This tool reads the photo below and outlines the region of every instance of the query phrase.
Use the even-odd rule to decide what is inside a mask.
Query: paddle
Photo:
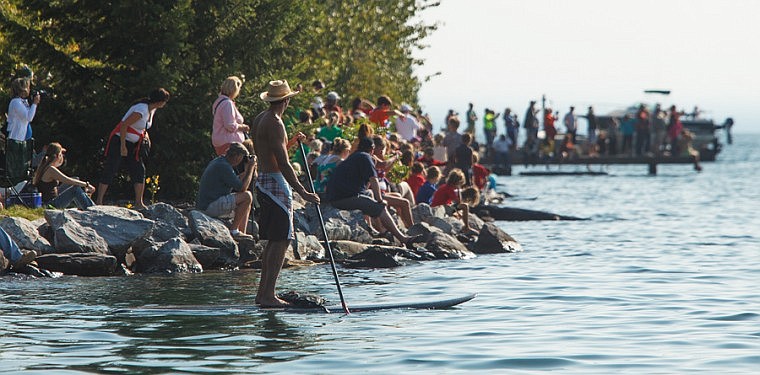
[[[329,255],[332,271],[343,308],[346,314],[350,314],[350,312],[345,301],[342,291],[333,255],[328,236],[325,227],[320,205],[319,204],[315,204],[324,238],[324,242]],[[315,192],[313,182],[308,164],[305,168],[308,179],[311,192]],[[298,143],[304,163],[305,165],[307,162],[307,156],[302,143],[299,139]]]

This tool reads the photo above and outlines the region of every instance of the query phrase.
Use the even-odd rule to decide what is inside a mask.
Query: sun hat
[[[400,107],[400,111],[403,112],[410,112],[414,109],[411,106],[405,103],[403,103]]]
[[[326,95],[327,100],[332,101],[340,100],[341,98],[336,91],[331,91]]]
[[[267,102],[274,102],[286,99],[296,95],[301,91],[293,91],[286,80],[275,80],[269,82],[268,90],[260,94],[261,99]]]

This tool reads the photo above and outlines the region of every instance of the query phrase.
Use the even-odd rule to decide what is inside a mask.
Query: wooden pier
[[[523,160],[523,155],[513,155],[512,161],[512,165],[540,166],[584,165],[588,166],[595,165],[647,165],[649,175],[657,175],[657,164],[683,164],[694,165],[693,158],[688,156],[624,156],[626,155],[592,157],[584,156],[571,159],[557,160],[559,159],[545,159],[533,158],[529,160]],[[491,164],[486,166],[494,173],[499,174],[511,174],[503,167]],[[535,173],[527,175],[550,175],[555,174],[550,171],[546,173]],[[559,171],[557,174],[568,174]]]

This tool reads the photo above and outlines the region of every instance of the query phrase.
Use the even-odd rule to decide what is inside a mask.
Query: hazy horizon
[[[760,116],[754,110],[754,104],[760,96],[760,52],[749,44],[754,35],[760,35],[760,28],[755,18],[760,12],[760,2],[733,0],[722,1],[678,0],[624,2],[599,0],[553,1],[482,0],[478,1],[443,0],[440,6],[426,10],[420,17],[427,23],[439,22],[439,27],[425,42],[429,47],[417,53],[426,63],[416,71],[420,79],[441,72],[422,85],[419,95],[420,105],[431,117],[436,127],[440,127],[449,108],[464,113],[468,102],[473,102],[480,119],[486,107],[501,113],[507,106],[522,119],[530,99],[539,101],[545,93],[548,104],[563,115],[572,104],[581,115],[590,104],[601,114],[641,102],[660,103],[666,108],[673,104],[689,113],[696,105],[719,125],[729,116],[735,120],[734,133],[760,133]],[[646,89],[672,90],[670,96],[643,94]]]

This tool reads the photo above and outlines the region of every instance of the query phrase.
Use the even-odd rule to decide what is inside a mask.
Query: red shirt
[[[490,171],[481,164],[473,164],[472,166],[473,176],[473,180],[475,185],[479,190],[483,190],[486,185]]]
[[[455,188],[444,183],[439,186],[435,192],[432,199],[431,206],[432,207],[443,205],[447,205],[459,200],[459,197],[457,193]]]
[[[368,117],[370,121],[376,124],[382,126],[386,126],[385,122],[389,119],[389,115],[386,108],[378,107],[371,111]]]
[[[415,160],[424,164],[427,166],[443,166],[447,165],[447,163],[433,158],[427,158],[424,156],[422,156]]]
[[[423,174],[410,174],[406,181],[409,185],[411,189],[414,196],[416,197],[418,191],[421,186],[425,183],[425,178],[421,175]]]

